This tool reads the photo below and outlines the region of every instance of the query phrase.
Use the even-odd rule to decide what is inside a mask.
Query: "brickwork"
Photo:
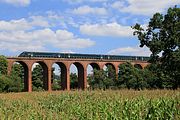
[[[77,59],[62,59],[56,58],[58,59],[52,58],[25,58],[15,57],[13,58],[7,58],[8,62],[8,74],[10,74],[12,69],[13,64],[16,62],[20,63],[23,66],[25,74],[24,75],[24,85],[25,91],[32,92],[32,67],[34,63],[38,63],[42,66],[44,73],[43,71],[43,75],[44,79],[43,84],[44,89],[48,91],[52,91],[51,84],[52,75],[51,70],[52,70],[52,66],[54,63],[58,64],[61,69],[61,79],[62,81],[61,85],[63,90],[70,90],[70,66],[73,64],[77,67],[78,71],[78,88],[81,89],[86,89],[87,87],[87,69],[88,65],[90,65],[94,68],[99,69],[104,69],[102,68],[106,65],[112,65],[116,72],[117,75],[118,73],[118,66],[123,63],[128,62],[126,61],[122,61],[118,60],[114,61],[106,60],[95,60]],[[132,65],[136,65],[135,64],[139,65],[143,68],[149,64],[148,62],[144,61],[130,61]]]

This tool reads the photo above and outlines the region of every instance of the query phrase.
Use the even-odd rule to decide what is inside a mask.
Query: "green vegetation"
[[[106,70],[96,70],[95,68],[94,73],[94,75],[90,75],[88,78],[88,82],[91,88],[94,89],[109,89],[115,87],[116,83],[115,85],[116,79],[116,75],[115,70],[111,67],[113,66],[108,65],[110,66],[107,66]]]
[[[156,69],[157,69],[155,74],[160,74],[160,76],[157,76],[159,80],[164,81],[162,82],[171,83],[168,85],[170,88],[177,89],[180,85],[180,8],[175,7],[173,8],[169,8],[167,12],[167,14],[163,15],[159,13],[153,14],[155,15],[151,18],[147,28],[143,29],[139,24],[137,24],[132,28],[135,29],[134,34],[135,35],[137,35],[139,40],[140,40],[140,47],[141,47],[145,46],[149,48],[151,52],[152,52],[150,62],[155,65],[152,66],[157,66]]]
[[[106,90],[108,91],[85,91],[63,92],[54,92],[50,93],[44,92],[22,93],[4,94],[0,94],[0,119],[15,119],[13,120],[20,119],[29,119],[42,120],[46,119],[51,120],[65,120],[69,119],[84,120],[107,120],[111,119],[122,120],[129,120],[134,119],[132,120],[150,119],[154,120],[155,119],[161,119],[176,120],[180,119],[180,91],[154,90],[156,91],[134,91],[130,90],[112,91]]]

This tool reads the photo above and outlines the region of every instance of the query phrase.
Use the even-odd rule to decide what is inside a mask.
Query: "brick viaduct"
[[[30,92],[32,92],[32,67],[34,63],[38,63],[42,66],[43,70],[43,75],[44,79],[43,84],[44,89],[48,91],[52,91],[51,87],[52,67],[52,66],[55,62],[61,69],[61,78],[62,82],[61,85],[63,90],[70,90],[70,67],[73,63],[77,68],[78,72],[78,88],[81,89],[86,89],[87,87],[87,69],[88,65],[91,65],[94,70],[94,68],[99,69],[104,69],[102,68],[106,65],[112,65],[116,72],[117,75],[118,73],[118,66],[123,63],[128,62],[125,60],[103,60],[83,59],[63,58],[39,58],[31,57],[33,58],[27,57],[9,57],[8,59],[7,57],[8,63],[8,74],[10,74],[14,63],[17,62],[21,64],[23,66],[24,70],[24,87],[25,91]],[[132,65],[138,65],[142,67],[143,68],[149,64],[147,61],[133,60],[131,61],[130,61]]]

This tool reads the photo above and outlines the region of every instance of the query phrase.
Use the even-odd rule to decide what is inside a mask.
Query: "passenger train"
[[[148,61],[149,59],[149,57],[139,56],[129,56],[113,55],[105,55],[89,54],[83,54],[67,53],[58,53],[42,52],[23,52],[17,57],[28,57],[32,58],[30,57],[46,58],[67,58],[71,59],[69,58],[76,59],[98,59],[113,60],[133,60],[144,61]]]

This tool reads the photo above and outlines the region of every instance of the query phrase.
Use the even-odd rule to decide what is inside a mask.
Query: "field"
[[[144,119],[157,120],[155,119],[162,120],[180,120],[180,90],[172,91],[174,90],[149,90],[139,91],[127,90],[111,91],[113,90],[102,91],[71,91],[43,92],[21,93],[16,93],[0,94],[0,119],[11,120],[20,120],[18,119],[26,120],[24,119],[33,120],[85,120],[139,120]]]

